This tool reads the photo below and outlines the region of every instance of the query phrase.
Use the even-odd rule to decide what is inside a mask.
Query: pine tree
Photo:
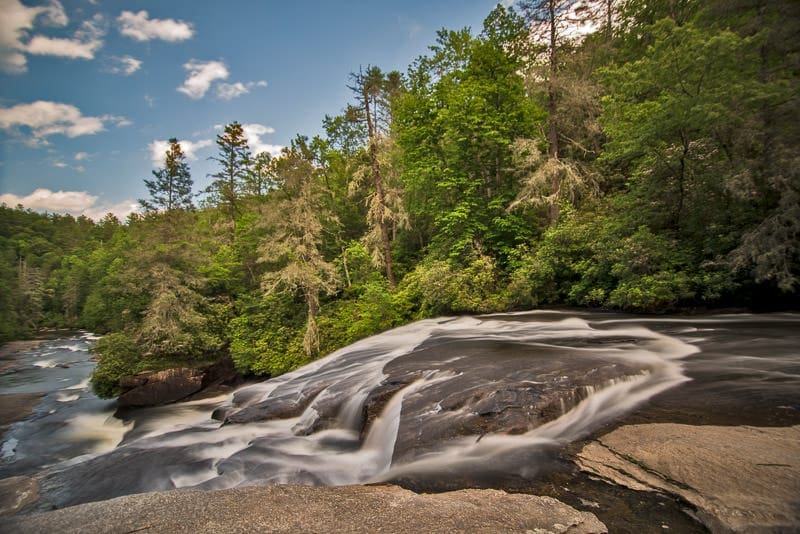
[[[348,87],[356,94],[357,105],[348,108],[348,118],[354,122],[362,122],[367,128],[369,168],[360,173],[356,173],[352,186],[357,188],[359,180],[368,175],[371,180],[374,190],[369,198],[368,223],[371,229],[367,238],[368,243],[376,246],[379,253],[375,255],[378,264],[383,265],[391,287],[395,287],[396,283],[393,271],[393,263],[391,247],[391,231],[399,224],[405,224],[405,218],[400,205],[397,189],[388,184],[387,175],[392,170],[384,168],[388,159],[386,152],[388,127],[391,122],[390,103],[391,98],[402,90],[402,79],[398,72],[383,73],[380,68],[373,66],[356,74],[350,74],[354,84]]]
[[[221,165],[220,171],[210,176],[215,179],[206,191],[216,203],[224,208],[227,212],[231,228],[232,236],[239,202],[246,182],[251,173],[252,159],[250,149],[242,125],[235,121],[225,127],[223,134],[218,135],[216,141],[219,151],[219,156],[210,158]]]
[[[562,114],[565,106],[562,74],[563,57],[566,47],[578,36],[580,27],[590,22],[598,22],[598,18],[606,18],[606,24],[610,24],[611,2],[603,2],[603,7],[595,0],[523,0],[520,4],[522,10],[530,24],[534,42],[541,47],[540,53],[534,56],[532,79],[545,81],[548,117],[546,137],[547,145],[547,162],[541,166],[540,176],[550,181],[550,210],[549,217],[552,225],[558,221],[559,209],[558,200],[562,195],[562,182],[573,177],[577,167],[570,163],[561,161],[563,136]],[[607,8],[604,12],[601,7]]]
[[[152,171],[154,180],[143,180],[151,196],[150,200],[142,200],[138,201],[146,211],[170,211],[178,209],[189,209],[193,207],[191,196],[191,191],[193,183],[185,155],[177,139],[172,137],[169,141],[169,148],[165,154],[165,162],[163,167]]]

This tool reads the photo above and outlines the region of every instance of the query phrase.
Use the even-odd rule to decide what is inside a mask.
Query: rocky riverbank
[[[17,533],[82,532],[211,532],[222,533],[245,532],[427,532],[432,533],[471,532],[604,533],[609,531],[592,513],[579,511],[552,498],[510,494],[497,490],[464,490],[438,494],[419,494],[394,486],[350,486],[338,487],[269,486],[265,487],[247,487],[216,491],[174,491],[126,496],[106,501],[90,503],[30,516],[17,517],[0,523],[0,530]]]
[[[577,456],[577,462],[584,470],[609,482],[640,491],[666,492],[680,497],[696,507],[698,519],[714,532],[793,532],[800,523],[800,426],[778,428],[743,426],[697,426],[665,423],[623,426],[587,444]]]

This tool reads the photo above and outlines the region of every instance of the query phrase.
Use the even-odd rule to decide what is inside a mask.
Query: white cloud
[[[183,85],[176,89],[193,99],[200,99],[206,94],[214,81],[228,78],[229,72],[225,64],[220,61],[205,61],[192,60],[182,66],[189,74]]]
[[[89,158],[89,154],[85,152],[79,152],[75,154],[74,155],[74,159],[77,161],[81,161],[85,160]]]
[[[144,99],[147,104],[149,108],[151,108],[155,107],[155,105],[156,99],[150,95],[148,94],[144,94]]]
[[[53,135],[64,135],[71,138],[86,135],[92,135],[104,130],[107,122],[116,123],[118,127],[132,124],[123,117],[108,115],[98,117],[84,116],[78,108],[72,105],[48,101],[37,101],[32,103],[18,104],[12,107],[0,107],[0,129],[13,133],[22,133],[21,128],[30,132],[29,143],[36,145],[48,145],[46,137]]]
[[[140,70],[142,65],[142,61],[129,55],[119,57],[115,56],[111,57],[110,60],[113,64],[107,67],[107,71],[114,74],[121,74],[125,76],[128,76]]]
[[[99,197],[90,194],[86,192],[70,191],[62,191],[54,192],[48,189],[40,188],[28,195],[23,197],[8,193],[0,195],[0,202],[4,203],[8,206],[14,206],[21,204],[27,208],[35,210],[44,210],[56,212],[65,212],[78,213],[93,206],[97,201]]]
[[[245,83],[240,82],[230,83],[218,83],[216,87],[218,97],[224,100],[230,100],[239,96],[249,93],[252,88],[257,87],[265,87],[268,85],[266,81],[261,80],[257,82],[252,81]]]
[[[150,19],[147,11],[142,10],[136,13],[129,11],[123,11],[116,20],[120,26],[120,33],[139,41],[147,41],[157,39],[172,42],[182,41],[191,38],[195,32],[191,23],[170,19]]]
[[[98,14],[91,19],[83,22],[80,29],[75,32],[72,38],[56,38],[39,35],[34,36],[23,49],[26,53],[37,55],[45,55],[81,59],[94,59],[96,51],[103,46],[102,38],[105,34],[105,20],[102,15]]]
[[[247,139],[252,154],[256,155],[262,152],[266,152],[273,156],[277,156],[284,147],[283,146],[266,143],[261,139],[262,136],[274,133],[275,130],[271,127],[255,123],[250,124],[242,124],[242,128],[244,135]]]
[[[119,219],[123,221],[132,213],[139,211],[139,203],[131,199],[127,199],[119,203],[111,204],[104,202],[90,207],[84,210],[81,214],[94,220],[99,221],[105,217],[108,213],[112,213]]]
[[[151,155],[151,160],[154,166],[159,167],[163,166],[166,152],[169,148],[169,141],[165,140],[154,140],[148,145]],[[196,152],[201,149],[212,145],[212,140],[201,140],[193,142],[185,140],[180,140],[179,144],[184,153],[189,160],[197,160]]]
[[[59,191],[55,192],[44,188],[40,188],[25,196],[20,196],[8,193],[0,195],[0,202],[12,207],[20,204],[29,209],[57,213],[68,213],[76,216],[83,215],[96,220],[102,219],[108,213],[113,213],[119,218],[124,220],[129,214],[137,210],[138,204],[131,200],[127,200],[113,204],[101,201],[97,195],[92,195],[85,191]]]
[[[58,168],[64,168],[68,167],[68,164],[62,161],[56,161],[52,163],[52,166]]]
[[[45,24],[52,26],[64,26],[68,23],[68,19],[61,4],[56,0],[52,0],[48,5],[32,7],[25,6],[18,0],[0,0],[0,49],[0,71],[11,73],[24,73],[27,69],[27,60],[24,53],[27,47],[22,41],[28,37],[28,32],[34,28],[37,17]]]
[[[65,12],[62,4],[57,0],[51,0],[49,4],[41,7],[44,22],[48,25],[53,26],[65,26],[68,24],[69,20]]]
[[[234,83],[219,83],[217,86],[217,93],[220,98],[224,100],[229,100],[248,93],[249,89],[241,82]]]

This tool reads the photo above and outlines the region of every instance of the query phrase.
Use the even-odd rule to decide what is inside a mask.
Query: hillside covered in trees
[[[193,190],[192,174],[178,140],[172,139],[163,164],[145,183],[150,195],[127,221],[38,214],[19,207],[0,207],[0,341],[23,337],[42,327],[79,327],[105,334],[95,348],[101,357],[92,382],[99,395],[117,395],[119,378],[146,369],[205,364],[230,356],[241,371],[258,375],[278,375],[361,338],[422,317],[564,305],[646,312],[732,306],[784,308],[796,304],[800,271],[800,5],[790,0],[593,0],[523,0],[516,11],[499,6],[489,14],[481,31],[441,30],[428,55],[418,58],[405,73],[382,71],[377,65],[358,68],[346,81],[353,94],[339,114],[324,117],[324,136],[298,137],[277,157],[251,153],[239,122],[231,122],[217,138],[217,171],[206,191]]]

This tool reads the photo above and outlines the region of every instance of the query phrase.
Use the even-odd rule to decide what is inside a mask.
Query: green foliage
[[[231,340],[230,355],[239,371],[259,375],[276,376],[309,362],[302,345],[305,319],[303,305],[297,303],[287,294],[263,297],[256,295],[244,297],[238,305],[238,316],[231,320],[229,326]]]
[[[462,266],[446,260],[429,259],[417,265],[416,269],[407,275],[402,284],[398,299],[408,301],[418,310],[417,315],[423,317],[454,313],[485,313],[502,310],[507,306],[507,296],[503,290],[498,269],[495,262],[490,256],[473,251]]]
[[[123,333],[115,333],[101,337],[93,347],[93,351],[101,355],[97,365],[91,377],[92,390],[101,398],[110,398],[120,394],[119,379],[125,376],[134,374],[141,369],[142,362],[138,348],[133,339]]]

